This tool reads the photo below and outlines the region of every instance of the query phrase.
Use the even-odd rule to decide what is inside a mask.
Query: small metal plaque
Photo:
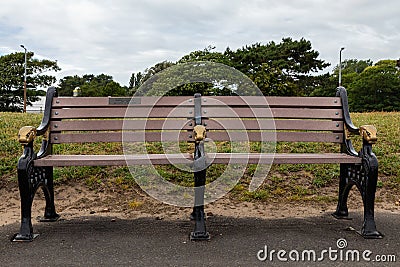
[[[109,105],[132,105],[141,104],[141,98],[109,98]]]

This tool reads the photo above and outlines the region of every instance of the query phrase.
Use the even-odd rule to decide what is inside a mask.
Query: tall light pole
[[[25,57],[24,70],[24,103],[23,112],[26,113],[27,97],[27,78],[27,50],[24,45],[19,45],[24,49],[25,53]]]
[[[342,63],[342,58],[341,60],[342,56],[342,51],[346,48],[342,47],[341,48],[339,54],[339,86],[341,86],[341,80],[342,76],[341,78]]]

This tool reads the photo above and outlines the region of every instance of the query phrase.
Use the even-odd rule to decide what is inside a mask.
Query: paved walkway
[[[354,220],[336,220],[327,213],[317,217],[272,219],[236,218],[213,216],[207,219],[208,230],[212,236],[211,242],[190,242],[187,236],[193,228],[193,222],[179,220],[173,221],[145,218],[130,220],[113,219],[112,217],[95,217],[78,218],[51,223],[35,223],[35,230],[42,234],[32,243],[13,243],[9,240],[19,227],[15,224],[0,227],[0,266],[175,266],[323,266],[400,266],[400,214],[378,212],[376,216],[378,229],[386,235],[382,240],[365,240],[352,229],[361,226],[361,213],[353,214]],[[376,256],[388,260],[393,260],[390,255],[395,255],[397,263],[375,262]],[[324,262],[313,262],[314,253],[317,260],[322,257]],[[265,250],[268,256],[263,262],[258,259],[257,254],[262,259],[266,257]],[[283,250],[280,255],[281,261],[278,256],[278,250]],[[363,259],[363,253],[366,258],[372,261],[368,262]],[[355,262],[358,254],[360,258],[359,262]],[[272,263],[269,257],[272,252]],[[292,261],[298,257],[298,262]],[[285,258],[289,262],[282,262]]]

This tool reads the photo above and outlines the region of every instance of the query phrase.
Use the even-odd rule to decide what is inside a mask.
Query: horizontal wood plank
[[[270,109],[254,107],[256,108],[242,107],[238,107],[234,108],[228,107],[211,107],[207,108],[202,108],[202,116],[209,118],[274,118],[276,119],[281,118],[294,119],[298,118],[305,119],[332,119],[339,120],[343,118],[342,111],[341,109],[316,109],[294,108],[272,108]]]
[[[148,96],[144,97],[80,97],[58,97],[53,99],[52,107],[57,108],[67,108],[90,107],[96,108],[99,107],[103,108],[110,107],[126,107],[130,106],[135,107],[158,106],[194,106],[193,101],[193,96],[185,96],[163,97],[151,97]]]
[[[202,96],[202,106],[219,106],[223,105],[234,106],[245,106],[294,107],[311,107],[318,108],[341,107],[341,99],[338,97],[298,97],[244,96]],[[170,96],[156,97],[147,96],[143,97],[61,97],[53,98],[53,107],[58,108],[87,107],[125,107],[130,106],[134,107],[143,106],[175,106],[179,105],[184,106],[193,106],[193,96]]]
[[[147,165],[152,164],[156,165],[163,164],[189,164],[193,159],[192,154],[141,154],[137,155],[51,155],[44,158],[35,160],[33,165],[37,166],[115,166],[138,165]],[[318,164],[351,163],[361,163],[361,158],[339,153],[331,153],[313,154],[295,153],[289,154],[283,153],[279,154],[261,153],[207,153],[207,162],[214,164],[303,164]]]
[[[341,99],[338,97],[285,97],[281,96],[277,97],[271,96],[263,97],[265,96],[202,96],[202,106],[206,107],[213,106],[235,106],[264,107],[268,107],[272,108],[277,107],[283,108],[284,107],[294,107],[303,108],[307,107],[312,108],[324,108],[341,107]]]
[[[299,164],[322,164],[345,163],[361,163],[361,158],[347,155],[342,153],[318,153],[314,154],[302,153],[278,153],[274,154],[266,153],[212,153],[208,153],[207,155],[209,159],[208,162],[212,162],[214,164],[225,164],[229,163],[234,164]]]
[[[120,107],[116,108],[84,108],[62,109],[53,109],[51,116],[52,120],[69,119],[101,118],[188,118],[193,117],[193,108],[189,107],[143,107],[131,108]]]
[[[51,134],[51,141],[53,144],[70,143],[85,143],[108,142],[145,142],[143,141],[152,142],[157,142],[164,141],[162,142],[177,141],[195,141],[192,137],[192,133],[186,132],[171,131],[161,132],[146,132],[143,131],[139,132],[106,132],[84,133],[55,133]]]
[[[190,161],[193,161],[193,155],[186,153],[188,154],[151,154],[121,155],[49,155],[44,158],[35,160],[34,163],[35,166],[56,166],[60,167],[65,166],[124,166],[128,165],[127,162],[131,165],[148,165],[152,164],[156,165],[163,164],[183,164],[190,163]]]
[[[55,132],[66,131],[103,131],[107,130],[111,131],[126,130],[161,130],[159,129],[168,130],[176,130],[183,129],[188,130],[193,129],[193,120],[181,119],[137,119],[131,120],[127,119],[101,120],[93,120],[84,119],[82,120],[71,120],[53,121],[50,123],[50,127],[51,131]]]
[[[188,130],[192,130],[194,126],[194,121],[185,119],[131,119],[100,120],[90,119],[83,119],[79,120],[73,120],[51,121],[50,126],[51,132],[70,131],[103,131],[107,130],[111,131],[126,130],[177,130],[181,129]],[[343,121],[317,120],[276,120],[260,119],[256,120],[236,119],[204,119],[203,123],[208,130],[264,130],[298,130],[321,131],[332,131],[339,132],[343,131]]]
[[[321,131],[332,131],[339,132],[343,131],[343,121],[321,120],[286,120],[256,119],[242,119],[207,119],[203,120],[203,124],[205,124],[208,130],[235,130],[233,129],[242,130],[298,130]]]
[[[51,141],[53,144],[68,143],[84,143],[107,142],[149,142],[190,141],[194,141],[193,136],[193,132],[177,131],[151,132],[137,131],[133,132],[102,132],[68,133],[51,133]],[[343,134],[337,133],[315,132],[265,132],[225,131],[211,131],[207,133],[207,141],[252,141],[275,142],[318,142],[341,143],[343,142]]]
[[[226,131],[211,131],[207,132],[207,136],[208,140],[219,141],[253,141],[276,142],[318,142],[339,143],[343,143],[343,134],[336,133],[314,132],[248,132]]]

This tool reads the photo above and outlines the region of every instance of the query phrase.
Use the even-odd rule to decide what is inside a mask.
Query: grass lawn
[[[330,202],[335,200],[335,196],[326,192],[337,191],[339,170],[339,165],[329,164],[331,165],[274,165],[260,188],[254,192],[248,192],[248,185],[255,170],[255,166],[251,165],[247,168],[243,177],[231,192],[231,196],[240,200],[252,201],[263,200],[274,200],[305,201],[309,200]],[[367,124],[374,124],[378,130],[378,141],[373,149],[379,160],[379,174],[378,189],[386,192],[389,198],[398,199],[400,191],[400,113],[392,112],[374,112],[372,113],[355,113],[351,114],[353,122],[356,126]],[[16,163],[22,152],[22,148],[17,140],[18,129],[26,125],[39,126],[42,114],[0,113],[0,157],[1,161],[0,168],[0,187],[6,183],[16,183]],[[55,168],[55,179],[57,184],[62,184],[68,181],[78,181],[86,183],[86,185],[94,190],[112,184],[121,188],[128,188],[136,185],[135,181],[127,167],[68,167],[68,168]],[[122,149],[121,144],[107,144],[63,145],[54,148],[56,152],[81,153],[87,150],[98,153],[121,153]],[[189,186],[193,185],[193,175],[179,170],[171,166],[158,166],[157,170],[166,180],[182,185]],[[325,151],[332,148],[316,144],[299,144],[295,145],[283,143],[277,145],[277,151],[286,151],[301,152],[309,150],[316,151]],[[225,170],[226,166],[222,165],[213,165],[208,170],[208,179],[212,180]],[[360,138],[353,137],[355,149],[360,150]],[[146,174],[138,169],[136,178]],[[149,149],[158,152],[159,147],[155,146]],[[224,150],[224,144],[220,144],[218,149]],[[39,148],[40,142],[36,142],[36,152]],[[256,151],[257,144],[253,144]]]

